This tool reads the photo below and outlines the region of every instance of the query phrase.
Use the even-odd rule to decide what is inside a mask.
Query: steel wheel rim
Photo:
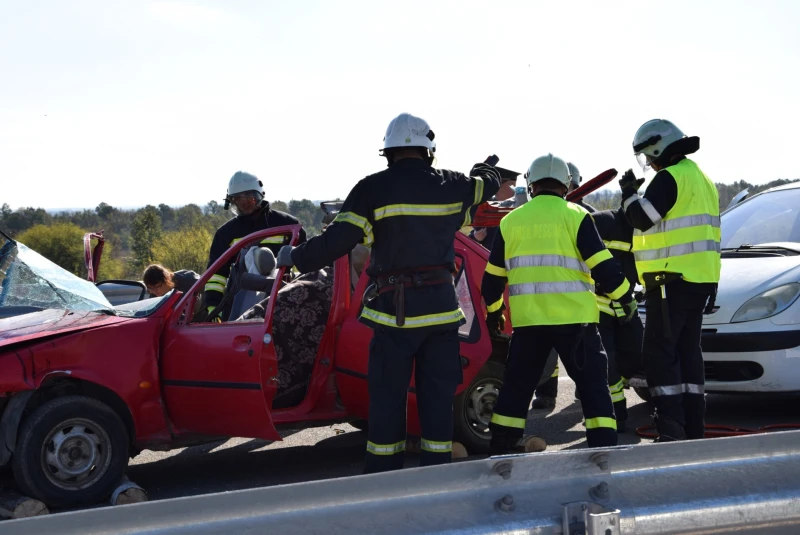
[[[112,452],[111,442],[107,433],[101,426],[90,420],[82,418],[72,418],[59,423],[50,430],[42,446],[41,465],[42,471],[49,482],[59,488],[72,491],[80,490],[93,486],[107,471],[111,462]]]
[[[491,439],[491,432],[489,428],[491,417],[499,395],[499,389],[502,383],[500,380],[493,378],[488,378],[482,380],[474,385],[467,394],[464,409],[464,416],[470,430],[479,439],[487,441]]]

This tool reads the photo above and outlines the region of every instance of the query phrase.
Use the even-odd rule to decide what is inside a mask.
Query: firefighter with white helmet
[[[231,219],[218,228],[212,240],[207,268],[211,265],[238,240],[254,232],[274,227],[300,224],[299,220],[292,215],[270,208],[269,202],[264,199],[265,195],[262,182],[255,175],[239,170],[230,178],[224,203],[224,208],[231,211],[235,217]],[[230,272],[230,265],[225,265],[209,279],[205,286],[205,301],[208,313],[212,311],[221,303],[227,285]],[[260,244],[267,247],[277,255],[285,240],[282,236],[266,238]],[[299,239],[302,244],[306,239],[305,230],[301,229]]]
[[[704,364],[700,343],[703,314],[712,312],[721,269],[719,201],[716,186],[688,156],[699,149],[699,138],[686,136],[673,122],[663,119],[653,119],[640,126],[633,139],[633,152],[643,169],[652,168],[656,174],[642,197],[637,193],[644,181],[628,170],[619,182],[622,190],[622,208],[634,228],[632,249],[639,278],[645,288],[647,317],[643,347],[648,388],[656,411],[655,419],[660,441],[704,438]]]
[[[527,176],[532,199],[503,218],[492,248],[482,283],[482,294],[488,306],[487,324],[494,330],[502,329],[504,304],[503,295],[507,283],[513,331],[502,388],[489,425],[492,431],[491,454],[506,454],[528,444],[523,437],[529,405],[552,348],[558,352],[580,395],[585,419],[588,447],[617,445],[616,422],[607,383],[607,361],[597,329],[599,314],[595,299],[595,280],[608,295],[621,301],[626,317],[632,317],[636,303],[630,298],[629,284],[600,238],[590,215],[585,209],[564,199],[572,180],[568,167],[562,159],[549,154],[533,160]]]
[[[372,247],[368,273],[375,291],[367,294],[359,320],[373,329],[367,381],[370,401],[367,451],[364,472],[369,473],[403,468],[406,440],[406,401],[413,368],[421,425],[420,462],[423,466],[450,462],[453,448],[453,402],[456,389],[462,380],[458,327],[466,322],[455,292],[453,274],[455,270],[454,235],[460,228],[470,223],[470,209],[492,197],[499,189],[499,174],[490,164],[475,164],[469,176],[458,172],[434,168],[434,134],[426,120],[403,112],[391,121],[386,131],[382,153],[387,158],[388,168],[360,180],[349,193],[339,213],[323,234],[296,248],[284,247],[278,255],[278,266],[294,265],[302,272],[314,270],[345,254],[359,243]]]

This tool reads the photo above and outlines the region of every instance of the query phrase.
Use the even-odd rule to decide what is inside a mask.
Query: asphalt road
[[[346,424],[286,432],[282,442],[237,438],[205,445],[166,452],[145,451],[131,461],[128,473],[130,479],[146,489],[150,500],[154,500],[357,475],[361,473],[367,435]],[[744,395],[712,395],[707,395],[707,423],[754,428],[768,424],[800,422],[800,394]],[[543,437],[548,442],[548,450],[585,448],[585,440],[580,403],[574,399],[574,384],[566,377],[560,379],[557,406],[553,411],[530,410],[527,432]],[[629,406],[628,432],[620,435],[620,444],[633,444],[652,441],[636,435],[635,428],[651,423],[649,407],[631,390],[625,390]],[[419,458],[409,453],[406,458],[406,466],[416,466]],[[8,487],[12,482],[0,478],[0,488]]]
[[[282,442],[271,443],[262,440],[238,439],[165,453],[145,451],[132,461],[128,476],[146,490],[151,500],[355,475],[361,474],[367,435],[345,423],[287,433]],[[707,395],[707,423],[756,428],[763,425],[800,421],[800,395]],[[574,399],[574,383],[565,377],[560,380],[557,406],[553,411],[530,410],[527,432],[545,438],[549,450],[586,448],[580,403]],[[628,431],[619,436],[620,444],[633,444],[652,441],[636,435],[635,428],[651,424],[650,408],[631,390],[625,390],[629,408]],[[419,460],[415,455],[407,454],[406,466],[416,466]]]

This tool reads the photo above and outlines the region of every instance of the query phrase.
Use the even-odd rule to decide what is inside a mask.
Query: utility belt
[[[666,297],[666,285],[672,282],[683,279],[682,273],[668,272],[652,272],[642,274],[645,285],[645,295],[649,295],[656,291],[660,291],[661,301],[661,309],[662,313],[665,337],[672,338],[671,328],[670,324],[668,303]]]
[[[406,270],[386,273],[374,278],[364,293],[363,304],[382,294],[393,291],[393,303],[396,309],[396,325],[402,327],[405,323],[405,289],[442,284],[454,284],[453,272],[440,266],[431,266],[429,267],[422,267]]]

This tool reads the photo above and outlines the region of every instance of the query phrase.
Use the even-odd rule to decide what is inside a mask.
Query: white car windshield
[[[759,195],[735,207],[721,217],[721,248],[726,249],[735,249],[745,244],[754,245],[784,242],[793,242],[800,243],[800,188],[796,188],[769,192]]]

